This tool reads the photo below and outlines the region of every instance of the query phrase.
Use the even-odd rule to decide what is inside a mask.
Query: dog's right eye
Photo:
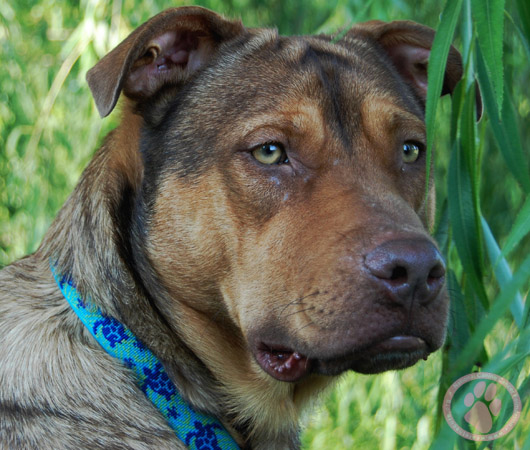
[[[275,165],[284,164],[289,162],[285,150],[281,144],[277,143],[269,143],[265,144],[262,144],[254,148],[251,152],[252,156],[259,162],[263,164],[270,165]]]
[[[412,141],[408,141],[403,144],[402,149],[402,158],[405,163],[409,164],[413,163],[417,161],[420,155],[422,149],[422,145],[418,143]]]

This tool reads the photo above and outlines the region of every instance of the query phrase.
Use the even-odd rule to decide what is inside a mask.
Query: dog
[[[282,37],[273,29],[251,29],[198,6],[168,9],[144,23],[88,72],[87,79],[101,117],[112,113],[120,97],[121,123],[105,139],[35,253],[0,271],[0,448],[91,448],[142,449],[223,448],[215,432],[222,429],[242,449],[299,449],[300,416],[340,374],[350,370],[370,374],[409,367],[441,347],[444,341],[449,306],[443,257],[428,232],[434,218],[433,182],[427,179],[424,118],[427,84],[427,64],[435,31],[414,22],[365,22],[335,36]],[[186,406],[216,422],[208,426],[194,421],[195,431],[179,437],[133,372],[137,362],[110,355],[95,338],[94,331],[109,332],[107,319],[122,324],[110,346],[126,341],[125,328],[136,338],[134,348],[151,351]],[[451,46],[442,94],[451,94],[462,75],[461,55]],[[74,292],[79,307],[87,303],[103,317],[90,330],[66,299]]]

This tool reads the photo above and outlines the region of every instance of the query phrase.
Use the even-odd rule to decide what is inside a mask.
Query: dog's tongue
[[[302,378],[309,370],[309,362],[307,358],[296,352],[285,350],[264,349],[259,351],[257,355],[257,359],[261,367],[270,375],[280,381],[294,382]]]

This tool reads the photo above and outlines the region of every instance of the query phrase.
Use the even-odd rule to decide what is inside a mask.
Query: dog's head
[[[280,381],[297,381],[312,373],[334,375],[349,369],[369,373],[410,366],[443,344],[449,302],[444,285],[445,265],[436,246],[426,231],[433,212],[433,197],[425,198],[426,172],[424,109],[427,85],[427,65],[434,31],[412,22],[370,22],[358,25],[336,40],[328,36],[281,37],[272,29],[249,29],[206,10],[192,7],[167,10],[140,27],[89,72],[88,80],[101,115],[110,114],[122,92],[127,99],[126,113],[141,117],[142,128],[139,146],[143,161],[141,182],[135,188],[134,249],[137,270],[165,318],[207,364],[231,366],[235,371],[271,376]],[[460,55],[451,47],[442,93],[451,93],[462,74]],[[215,357],[220,346],[232,349]],[[195,332],[182,331],[182,321]]]

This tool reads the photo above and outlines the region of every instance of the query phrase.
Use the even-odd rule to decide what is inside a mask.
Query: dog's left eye
[[[402,158],[405,163],[413,163],[418,160],[422,146],[423,145],[413,142],[405,142],[402,147]]]
[[[276,165],[288,163],[289,161],[287,156],[285,150],[281,144],[277,143],[266,143],[268,144],[263,144],[256,147],[251,151],[253,157],[259,162],[263,164],[270,165]]]

